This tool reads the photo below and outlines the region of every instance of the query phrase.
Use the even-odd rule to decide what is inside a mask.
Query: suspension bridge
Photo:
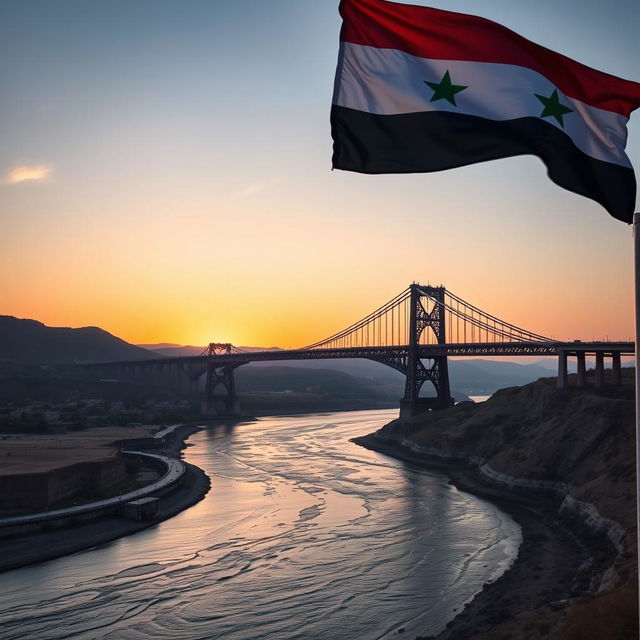
[[[202,388],[204,414],[233,415],[239,412],[234,375],[237,368],[250,362],[321,359],[366,358],[394,368],[406,376],[404,397],[400,401],[400,416],[410,416],[452,405],[447,360],[449,356],[558,356],[558,387],[567,387],[567,358],[577,358],[577,385],[586,385],[586,355],[595,355],[595,385],[604,386],[604,358],[611,357],[614,383],[621,384],[621,356],[634,354],[634,342],[560,342],[518,327],[481,310],[441,286],[422,285],[414,283],[388,302],[357,322],[322,340],[298,349],[250,352],[241,350],[228,343],[210,343],[201,355],[136,361],[89,364],[94,374],[123,380],[152,382],[159,385],[179,386],[187,391]],[[427,381],[436,393],[431,397],[421,397],[420,392]]]

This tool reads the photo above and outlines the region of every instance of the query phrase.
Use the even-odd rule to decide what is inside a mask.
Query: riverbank
[[[143,521],[128,520],[118,517],[108,517],[84,523],[72,528],[68,527],[29,534],[3,540],[0,558],[0,572],[6,571],[49,560],[106,543],[156,525],[200,501],[209,491],[211,484],[207,475],[197,467],[185,463],[186,471],[180,485],[170,492],[160,497],[158,515],[152,519]],[[166,439],[163,448],[154,451],[170,457],[179,458],[189,436],[200,429],[193,426],[178,427],[171,437]]]
[[[524,533],[518,557],[510,569],[493,584],[487,584],[439,636],[437,640],[615,640],[637,639],[637,610],[633,436],[633,389],[612,388],[601,393],[591,389],[556,390],[552,380],[542,380],[524,387],[501,390],[484,404],[461,404],[448,410],[405,420],[395,420],[371,435],[355,439],[357,443],[415,465],[445,473],[455,487],[491,501],[512,516]]]
[[[610,563],[612,550],[598,549],[598,540],[581,540],[556,516],[560,500],[512,493],[488,484],[471,466],[458,463],[448,463],[438,459],[419,455],[406,448],[383,441],[371,436],[353,439],[358,444],[422,468],[443,473],[449,477],[452,486],[487,500],[497,506],[513,518],[522,528],[523,541],[514,564],[496,582],[485,585],[483,589],[450,624],[446,630],[434,637],[438,640],[461,640],[490,637],[494,639],[546,638],[558,619],[558,611],[565,608],[590,589],[594,574],[602,575]],[[521,635],[519,629],[528,629],[528,635]]]

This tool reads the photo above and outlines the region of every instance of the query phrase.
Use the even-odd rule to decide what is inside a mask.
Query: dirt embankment
[[[444,459],[455,485],[486,496],[502,505],[523,527],[524,541],[518,562],[500,581],[488,587],[442,635],[442,639],[457,638],[517,640],[527,638],[621,640],[637,639],[637,574],[635,464],[635,409],[633,385],[597,391],[593,388],[557,390],[554,379],[543,379],[525,386],[500,390],[484,404],[462,403],[446,411],[391,422],[362,443],[368,446],[409,451],[414,461],[437,461],[428,452],[454,456]],[[562,566],[567,567],[567,544],[547,544],[535,551],[543,532],[531,536],[532,525],[543,524],[545,519],[549,522],[544,536],[551,537],[557,524],[575,538],[575,548],[590,546],[591,553],[603,551],[606,562],[581,563],[580,571],[591,574],[586,591],[556,601]],[[585,515],[612,528],[611,544],[603,537],[588,540],[583,536]],[[548,582],[549,601],[542,597],[528,607],[516,597],[520,589],[525,596],[531,583]],[[520,490],[523,485],[553,482],[559,489],[555,499],[544,499],[536,489]],[[561,519],[557,510],[566,494],[583,511]],[[530,504],[510,504],[517,495]],[[521,487],[505,485],[503,481],[515,479]],[[524,511],[535,514],[527,519]],[[544,588],[536,591],[544,596]]]

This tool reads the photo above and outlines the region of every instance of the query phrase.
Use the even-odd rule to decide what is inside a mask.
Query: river
[[[522,537],[518,525],[494,505],[453,488],[442,475],[417,469],[349,442],[350,437],[367,434],[397,416],[397,411],[378,410],[267,418],[235,425],[215,425],[191,436],[185,459],[203,469],[212,479],[212,488],[204,500],[173,518],[137,534],[88,551],[0,575],[0,625],[2,640],[106,639],[113,640],[256,640],[370,640],[396,637],[404,628],[406,638],[438,632],[487,581],[495,580],[514,560]]]

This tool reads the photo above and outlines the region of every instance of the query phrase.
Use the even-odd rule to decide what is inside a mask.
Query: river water
[[[421,470],[348,442],[354,436],[368,434],[398,415],[395,411],[382,410],[267,418],[237,425],[218,425],[192,435],[184,458],[202,468],[212,478],[212,489],[202,502],[158,526],[98,548],[0,575],[0,635],[3,640],[101,639],[118,640],[253,640],[261,638],[279,640],[370,640],[395,637],[404,628],[406,638],[438,632],[487,581],[495,580],[513,561],[522,537],[518,525],[493,505],[449,486],[444,476]]]

